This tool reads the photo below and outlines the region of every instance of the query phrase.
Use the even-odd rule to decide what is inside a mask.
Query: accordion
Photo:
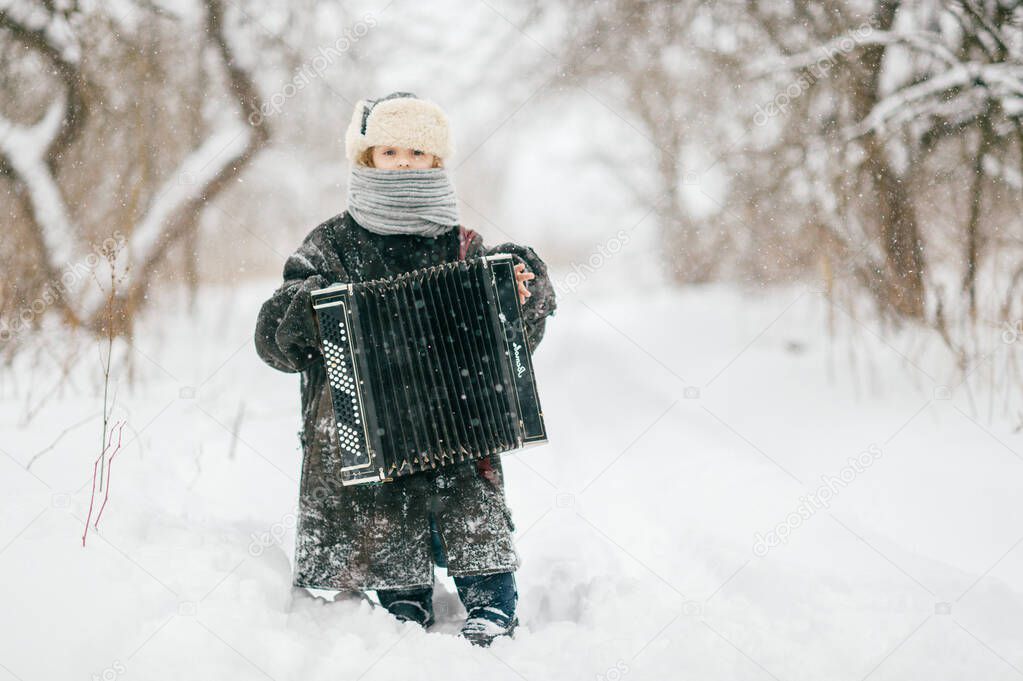
[[[547,437],[523,322],[511,254],[498,254],[419,269],[392,278],[334,285],[311,293],[332,401],[340,465],[337,470],[344,485],[379,482],[544,442]]]

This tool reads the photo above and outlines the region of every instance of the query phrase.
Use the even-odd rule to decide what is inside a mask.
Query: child
[[[544,265],[531,248],[510,244],[485,249],[480,235],[459,225],[455,192],[443,164],[453,153],[447,117],[437,105],[408,93],[394,93],[381,99],[358,102],[346,136],[346,154],[352,165],[347,210],[316,227],[284,264],[284,283],[260,309],[255,336],[259,356],[274,369],[301,373],[303,463],[299,499],[294,586],[335,590],[375,590],[382,605],[398,618],[428,627],[434,622],[432,600],[433,564],[448,568],[468,615],[461,635],[482,646],[514,630],[517,594],[513,573],[519,563],[512,539],[513,524],[504,496],[502,467],[497,457],[449,466],[383,483],[342,487],[337,475],[338,457],[332,407],[309,293],[333,283],[377,279],[445,262],[497,252],[513,253],[529,346],[533,350],[544,334],[546,318],[556,310],[555,296]]]

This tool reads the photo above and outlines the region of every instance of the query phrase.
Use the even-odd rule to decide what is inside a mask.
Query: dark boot
[[[484,608],[478,608],[470,612],[466,621],[461,630],[460,635],[475,645],[483,647],[489,646],[495,638],[502,636],[512,636],[514,631],[518,624],[518,620],[514,615],[510,615],[496,608],[488,607]]]
[[[410,589],[388,590],[377,590],[377,594],[381,604],[385,608],[400,621],[412,621],[428,629],[435,621],[432,602],[433,590],[431,586]]]
[[[513,573],[507,572],[488,575],[454,578],[459,595],[468,613],[467,620],[461,631],[461,636],[475,645],[488,646],[498,636],[511,636],[518,622],[515,612],[517,601],[517,592]]]

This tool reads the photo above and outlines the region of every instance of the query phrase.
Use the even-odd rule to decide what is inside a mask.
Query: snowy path
[[[615,298],[565,295],[535,360],[553,443],[506,459],[511,504],[518,530],[521,629],[515,640],[500,640],[489,650],[472,649],[453,636],[459,612],[450,583],[439,582],[440,632],[427,634],[367,606],[291,595],[289,561],[299,472],[297,379],[261,365],[250,343],[256,306],[274,287],[270,282],[244,289],[240,304],[219,290],[205,297],[202,338],[194,339],[191,319],[177,316],[136,341],[137,389],[122,388],[118,398],[134,438],[114,462],[110,503],[84,551],[80,544],[99,436],[92,424],[72,430],[25,470],[25,464],[70,426],[99,411],[91,382],[80,375],[24,425],[27,394],[34,405],[56,378],[52,370],[22,371],[0,383],[0,584],[0,681],[93,678],[181,679],[549,679],[1016,679],[1023,674],[1023,440],[1010,423],[975,414],[963,387],[941,388],[949,378],[937,347],[915,348],[904,338],[885,343],[839,311],[835,344],[822,333],[826,311],[817,293],[794,289],[757,297],[722,288]],[[773,530],[854,456],[873,458],[841,484],[828,505],[798,519],[785,544],[754,555],[755,535]]]

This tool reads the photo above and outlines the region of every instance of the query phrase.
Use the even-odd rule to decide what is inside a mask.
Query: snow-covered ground
[[[535,357],[552,443],[505,458],[522,566],[518,574],[522,626],[514,640],[499,640],[490,650],[473,649],[457,638],[459,607],[449,580],[437,579],[441,626],[429,633],[394,621],[378,608],[291,591],[290,562],[299,465],[298,377],[274,372],[256,358],[250,336],[258,305],[276,285],[267,283],[207,291],[196,320],[166,304],[134,342],[134,388],[121,373],[116,400],[128,443],[113,461],[111,493],[99,528],[81,544],[99,435],[94,417],[100,410],[92,347],[59,391],[46,398],[59,376],[45,353],[34,369],[22,364],[0,381],[0,666],[0,681],[87,679],[530,679],[1016,679],[1023,673],[1023,441],[1013,421],[996,418],[955,379],[940,348],[910,335],[884,337],[833,309],[834,337],[825,332],[829,311],[819,294],[800,287],[757,293],[722,287],[644,293],[566,292]],[[781,527],[785,543],[767,546]]]

